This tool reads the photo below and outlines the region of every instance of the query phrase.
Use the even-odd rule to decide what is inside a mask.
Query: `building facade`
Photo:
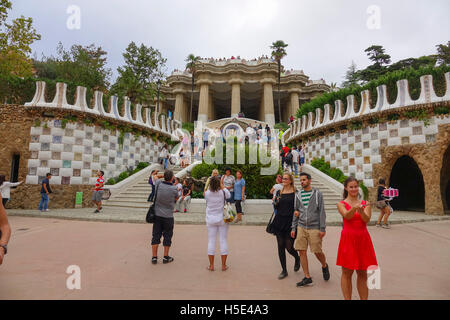
[[[272,126],[279,122],[288,122],[290,116],[294,116],[301,104],[309,101],[314,97],[330,89],[324,80],[311,81],[302,71],[293,70],[284,72],[281,76],[280,86],[281,114],[281,119],[279,119],[278,105],[278,67],[276,61],[269,59],[256,59],[249,61],[234,58],[226,60],[202,59],[197,65],[194,78],[193,107],[191,112],[192,74],[186,71],[174,71],[167,79],[167,84],[161,90],[164,97],[160,107],[164,112],[173,111],[174,119],[185,122],[201,121],[205,123],[226,118],[231,118],[240,115],[246,118],[265,122]]]

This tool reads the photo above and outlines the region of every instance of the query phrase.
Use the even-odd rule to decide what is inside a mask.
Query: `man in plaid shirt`
[[[95,188],[92,189],[93,193],[92,199],[95,204],[96,204],[97,208],[94,212],[95,213],[99,213],[102,208],[101,206],[102,204],[102,198],[104,191],[103,187],[104,187],[105,182],[103,177],[104,173],[103,171],[99,170],[97,173],[97,178]]]

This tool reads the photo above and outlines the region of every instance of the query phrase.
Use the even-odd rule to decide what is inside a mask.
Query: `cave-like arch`
[[[390,187],[399,189],[399,197],[395,199],[390,203],[395,210],[412,211],[425,211],[425,191],[423,175],[414,159],[408,156],[400,156],[395,163],[392,169],[389,181]]]

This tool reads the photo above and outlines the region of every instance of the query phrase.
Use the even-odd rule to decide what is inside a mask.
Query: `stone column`
[[[208,111],[208,121],[212,121],[215,120],[215,115],[214,104],[213,97],[213,93],[210,89],[209,94],[209,98],[208,102],[209,106]]]
[[[174,115],[174,119],[177,120],[184,122],[188,121],[186,120],[184,116],[185,116],[184,103],[184,91],[182,90],[176,89],[172,92],[174,93],[176,97]]]
[[[264,121],[270,125],[268,126],[274,126],[275,124],[274,104],[273,97],[273,85],[277,82],[273,79],[267,78],[261,81],[261,82],[264,88]]]
[[[241,80],[236,78],[229,81],[229,83],[232,87],[231,117],[237,117],[237,116],[241,111],[241,97],[240,92],[241,86],[244,82]]]
[[[198,118],[197,120],[202,122],[204,123],[208,122],[209,104],[209,88],[212,83],[210,80],[198,80],[197,83],[200,87],[199,109],[198,114]]]
[[[301,91],[300,89],[293,89],[289,91],[290,95],[290,108],[287,109],[288,114],[287,116],[288,120],[291,115],[294,116],[295,119],[297,111],[299,108],[299,95]]]

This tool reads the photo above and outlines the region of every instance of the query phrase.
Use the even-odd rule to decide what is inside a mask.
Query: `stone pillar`
[[[200,87],[199,109],[198,114],[198,118],[197,120],[202,122],[204,123],[208,122],[209,104],[209,88],[212,82],[209,80],[198,80],[197,83]]]
[[[287,113],[288,113],[287,118],[288,118],[288,120],[291,115],[294,116],[295,119],[297,111],[298,110],[300,106],[299,103],[299,99],[300,89],[294,89],[289,91],[290,95],[290,108],[288,108]]]
[[[215,120],[215,111],[214,107],[213,94],[211,90],[209,92],[209,98],[208,102],[209,106],[208,111],[208,121],[212,121]]]
[[[174,90],[174,92],[173,92],[176,96],[175,106],[174,115],[174,119],[177,120],[184,122],[188,121],[187,120],[185,117],[185,113],[186,113],[184,109],[185,105],[184,104],[184,91],[180,90]]]
[[[241,111],[241,97],[240,92],[241,86],[243,83],[243,81],[239,79],[233,79],[229,81],[229,83],[232,87],[232,92],[231,99],[232,97],[231,108],[231,117],[237,117],[237,116]]]
[[[264,121],[270,125],[268,126],[274,126],[275,124],[274,104],[273,97],[273,85],[277,82],[273,79],[268,78],[261,81],[261,82],[264,88]]]

